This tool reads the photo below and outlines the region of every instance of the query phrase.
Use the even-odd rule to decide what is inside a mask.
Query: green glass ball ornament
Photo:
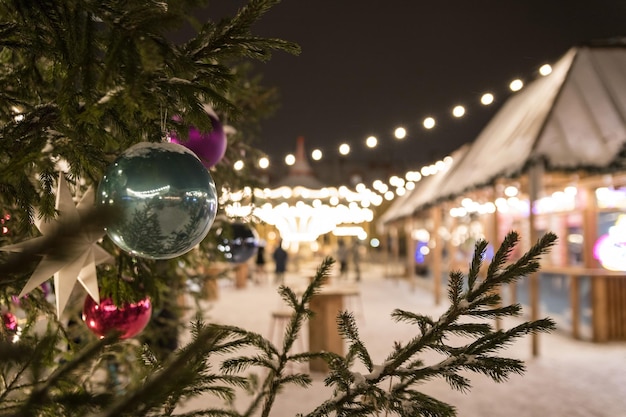
[[[182,145],[171,143],[156,143],[142,142],[129,148],[108,167],[103,178],[98,187],[96,204],[113,208],[116,214],[115,219],[111,223],[106,225],[106,233],[116,245],[132,255],[152,259],[170,259],[186,253],[204,239],[216,217],[218,203],[215,184],[209,172],[195,154]]]

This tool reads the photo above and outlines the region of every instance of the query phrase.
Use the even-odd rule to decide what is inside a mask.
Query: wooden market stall
[[[429,260],[434,297],[438,302],[449,269],[465,270],[475,239],[484,238],[496,244],[512,229],[519,231],[523,239],[519,249],[521,254],[543,233],[553,230],[559,237],[559,243],[543,261],[541,272],[522,281],[514,288],[508,288],[506,296],[529,307],[530,319],[548,314],[556,319],[558,326],[576,337],[601,342],[626,339],[626,231],[626,201],[626,43],[617,41],[584,45],[570,49],[552,67],[552,74],[537,79],[510,97],[474,141],[465,149],[460,149],[448,170],[427,179],[404,198],[397,200],[381,218],[382,227],[405,227],[413,237],[418,229],[428,229]],[[411,253],[407,253],[408,264],[414,262]],[[414,252],[416,246],[414,242],[406,245]]]

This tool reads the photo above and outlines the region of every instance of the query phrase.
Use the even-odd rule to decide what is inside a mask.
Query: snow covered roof
[[[569,50],[552,68],[552,74],[533,81],[522,90],[509,98],[472,143],[465,156],[449,170],[434,192],[428,195],[428,199],[404,199],[408,207],[396,209],[396,215],[385,216],[387,222],[417,211],[423,206],[456,197],[469,190],[493,184],[497,178],[519,176],[534,162],[543,161],[547,170],[607,170],[618,160],[626,142],[626,43],[575,47]]]
[[[463,158],[469,149],[470,144],[466,144],[452,153],[452,163],[448,169],[426,177],[422,177],[420,181],[416,183],[416,187],[410,192],[394,200],[387,210],[383,213],[379,219],[379,223],[385,223],[392,220],[412,215],[415,207],[424,207],[430,203],[434,203],[438,196],[438,192],[441,186],[445,183],[447,178],[455,164],[459,163]]]

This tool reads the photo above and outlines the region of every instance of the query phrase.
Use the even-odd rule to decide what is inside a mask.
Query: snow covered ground
[[[626,342],[599,344],[574,340],[567,335],[558,332],[539,336],[540,355],[536,357],[532,356],[530,336],[522,339],[507,349],[505,355],[525,360],[528,371],[522,376],[514,375],[505,383],[496,383],[482,375],[471,375],[472,389],[466,393],[453,391],[443,380],[433,380],[422,385],[422,391],[456,407],[459,417],[496,417],[503,416],[528,417],[626,417]],[[393,341],[406,340],[416,334],[410,326],[393,322],[389,315],[396,307],[436,317],[447,305],[435,305],[430,291],[405,281],[385,277],[385,267],[377,264],[366,264],[360,284],[363,315],[357,314],[361,335],[375,362],[381,362],[390,352]],[[282,302],[276,292],[276,286],[268,282],[256,285],[251,283],[243,290],[222,281],[219,299],[213,302],[202,302],[204,316],[212,322],[235,325],[269,336],[271,312],[281,306]],[[309,412],[332,394],[323,384],[324,374],[313,372],[314,386],[307,389],[292,387],[280,393],[271,415],[280,417]],[[216,398],[198,398],[182,406],[179,411],[208,407],[210,402],[215,404]],[[292,273],[286,276],[286,285],[299,286],[306,284],[308,273]],[[249,401],[243,396],[236,403],[237,409],[243,409]],[[519,321],[512,320],[503,322],[504,327],[514,326]],[[361,304],[351,303],[359,314]]]

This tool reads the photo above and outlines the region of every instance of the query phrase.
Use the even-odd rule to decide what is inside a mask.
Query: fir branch
[[[415,390],[406,390],[397,398],[391,397],[391,410],[396,412],[401,416],[445,417],[451,417],[456,416],[456,409],[449,405],[432,397]]]
[[[464,275],[459,271],[452,271],[449,275],[448,294],[448,298],[451,303],[457,303],[460,299],[463,290],[464,280],[463,282]]]
[[[44,381],[37,385],[22,406],[18,415],[25,417],[37,415],[33,412],[39,407],[43,407],[53,400],[50,396],[50,391],[73,371],[84,364],[87,361],[95,357],[105,346],[110,345],[117,337],[112,335],[101,339],[87,347],[82,349],[71,361],[67,362],[59,367]]]
[[[519,317],[522,311],[522,306],[518,304],[514,304],[498,308],[494,308],[485,310],[475,309],[468,310],[464,315],[468,316],[485,318],[494,319],[504,317]]]
[[[382,365],[374,365],[369,375],[364,376],[357,385],[352,385],[355,376],[349,372],[347,359],[335,359],[331,364],[331,372],[325,381],[327,385],[334,385],[337,392],[335,396],[318,407],[306,417],[327,415],[331,409],[341,415],[360,396],[372,392],[372,387],[384,380],[396,376],[401,380],[392,387],[390,397],[394,398],[410,389],[413,384],[436,377],[444,377],[454,389],[468,390],[471,382],[457,372],[462,369],[485,374],[498,382],[505,380],[512,373],[524,372],[523,363],[513,359],[494,358],[490,355],[504,348],[518,338],[531,333],[546,332],[554,329],[554,322],[549,319],[527,322],[505,331],[493,332],[490,326],[482,323],[459,324],[456,320],[465,315],[487,315],[499,317],[518,314],[519,306],[483,309],[483,307],[496,305],[501,298],[492,291],[500,284],[513,282],[528,271],[538,267],[538,258],[548,250],[554,242],[555,236],[548,234],[541,239],[523,256],[498,276],[490,276],[465,293],[459,293],[458,274],[453,272],[451,282],[456,287],[450,290],[452,304],[437,321],[412,313],[395,310],[392,316],[398,321],[409,321],[420,326],[421,335],[412,339],[403,346],[395,344],[393,352]],[[410,359],[424,349],[431,349],[449,356],[438,363],[428,366],[422,366],[421,361]],[[460,347],[452,347],[444,344],[447,334],[458,333],[475,337],[474,341]],[[470,279],[475,280],[478,274],[486,242],[479,242],[476,247],[477,253],[470,271]],[[504,247],[495,258],[498,263],[511,250],[510,246],[518,237],[514,234],[510,234]],[[453,415],[453,410],[441,409],[442,415]],[[348,336],[352,331],[349,327],[341,329]],[[435,414],[439,411],[429,410]]]
[[[448,331],[455,334],[463,336],[481,336],[486,335],[492,332],[493,328],[490,324],[484,323],[464,323],[460,324],[450,324],[448,327]]]
[[[474,253],[468,274],[468,283],[469,291],[472,291],[474,289],[475,283],[479,276],[480,269],[483,263],[487,246],[488,245],[487,241],[481,239],[476,242],[475,247]]]
[[[347,362],[351,362],[353,357],[357,356],[370,373],[373,368],[373,363],[369,353],[359,337],[358,328],[353,314],[349,312],[343,312],[338,315],[337,322],[340,334],[343,338],[348,340],[351,344],[350,344],[346,358]]]
[[[530,248],[530,250],[520,257],[517,261],[505,268],[503,272],[496,275],[488,276],[480,285],[476,291],[482,293],[486,293],[500,285],[510,283],[515,281],[521,277],[529,275],[538,271],[540,267],[539,258],[547,253],[555,243],[557,239],[556,235],[552,233],[547,233],[539,239],[537,243]],[[471,292],[467,299],[471,302],[476,297],[475,293]]]
[[[489,277],[494,276],[501,269],[505,262],[509,259],[510,255],[519,241],[519,234],[515,231],[510,231],[505,237],[500,246],[494,255],[492,259],[488,268],[487,275]]]
[[[190,372],[189,364],[198,354],[202,358],[212,351],[219,341],[230,336],[228,331],[211,326],[202,330],[192,342],[183,349],[161,370],[150,375],[141,387],[132,392],[128,393],[112,404],[109,408],[98,415],[100,417],[113,417],[132,410],[139,413],[157,406],[160,402],[158,393],[167,392],[168,387],[176,386],[189,378]],[[218,390],[222,395],[224,390]]]

